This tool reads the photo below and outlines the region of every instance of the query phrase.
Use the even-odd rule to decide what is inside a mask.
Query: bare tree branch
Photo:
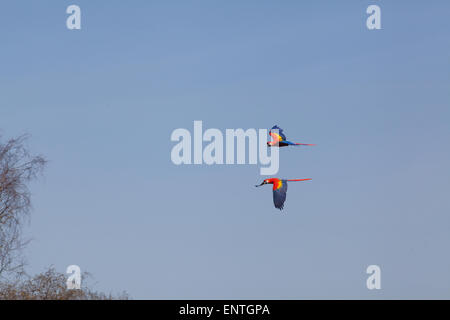
[[[30,192],[28,188],[28,183],[37,177],[42,171],[47,161],[41,156],[32,156],[25,145],[29,135],[23,135],[9,140],[2,144],[0,135],[0,279],[9,276],[23,273],[24,261],[21,251],[27,242],[23,240],[21,232],[23,224],[31,209]]]
[[[31,278],[25,277],[15,282],[0,283],[0,300],[112,300],[114,299],[125,300],[129,298],[126,292],[116,296],[109,294],[100,293],[91,289],[86,285],[79,289],[75,290],[71,290],[67,288],[65,275],[56,271],[52,266],[48,270]],[[86,283],[87,274],[84,274],[82,283]]]

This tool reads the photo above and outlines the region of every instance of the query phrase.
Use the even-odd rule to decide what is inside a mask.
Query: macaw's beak
[[[255,185],[255,187],[259,187],[265,184],[264,180],[260,185]]]

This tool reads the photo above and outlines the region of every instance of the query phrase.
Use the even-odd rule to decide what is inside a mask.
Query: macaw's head
[[[259,187],[266,184],[270,184],[272,182],[268,179],[266,179],[259,185],[255,185],[255,187]]]

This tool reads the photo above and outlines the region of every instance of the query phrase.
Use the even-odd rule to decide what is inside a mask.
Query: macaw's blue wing
[[[285,141],[286,139],[286,137],[283,132],[283,129],[282,129],[276,125],[274,126],[273,126],[269,132],[269,134],[274,140],[275,141]],[[273,132],[272,130],[278,130],[278,133]]]
[[[286,199],[287,187],[287,181],[282,179],[278,185],[279,186],[274,185],[273,192],[273,197],[274,205],[277,209],[282,210],[284,207],[284,203]]]

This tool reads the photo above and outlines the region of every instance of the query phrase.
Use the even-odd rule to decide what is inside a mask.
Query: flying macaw
[[[301,145],[308,146],[313,146],[316,144],[293,143],[295,142],[287,141],[282,129],[276,125],[272,127],[273,128],[269,131],[269,135],[272,137],[272,141],[268,141],[267,144],[270,147],[274,146],[283,147],[291,145],[295,145],[297,146]],[[278,130],[278,133],[277,133],[272,130]]]
[[[287,187],[287,182],[290,181],[304,181],[313,180],[311,179],[296,179],[284,180],[276,178],[269,178],[271,179],[266,179],[259,185],[255,185],[255,187],[258,187],[267,184],[273,184],[273,199],[274,205],[277,209],[282,210],[284,207],[284,203],[286,199]]]

